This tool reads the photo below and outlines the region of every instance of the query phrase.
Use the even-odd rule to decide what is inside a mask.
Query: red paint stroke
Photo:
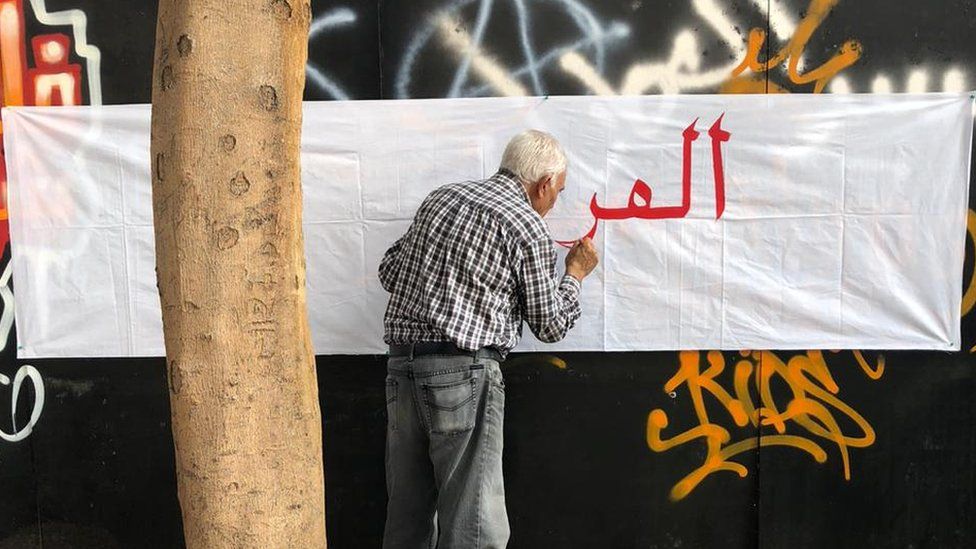
[[[680,206],[652,206],[652,188],[641,179],[636,179],[629,195],[627,206],[614,208],[598,206],[596,193],[591,197],[590,210],[594,218],[594,224],[584,238],[594,238],[600,220],[645,219],[672,219],[685,217],[691,209],[691,186],[692,144],[701,134],[694,128],[699,120],[697,117],[682,133],[683,140],[682,163],[682,201]],[[709,129],[708,134],[712,141],[712,159],[715,179],[716,219],[721,218],[725,208],[725,190],[723,158],[721,144],[729,140],[732,134],[722,129],[721,124],[725,113],[722,113]],[[556,240],[556,244],[566,247],[572,247],[579,240],[563,241]]]
[[[716,220],[720,218],[724,212],[725,206],[725,188],[723,159],[721,147],[721,143],[729,141],[731,134],[720,127],[725,113],[722,113],[709,129],[708,134],[712,141],[712,160],[714,173],[716,206]]]

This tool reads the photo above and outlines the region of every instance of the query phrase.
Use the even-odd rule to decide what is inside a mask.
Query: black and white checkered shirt
[[[386,253],[379,267],[379,280],[391,296],[385,315],[385,340],[389,345],[427,341],[449,341],[466,350],[494,347],[505,354],[518,344],[524,319],[539,340],[553,343],[563,338],[581,314],[579,299],[580,282],[568,275],[559,280],[555,270],[557,256],[546,223],[532,208],[524,187],[510,171],[502,170],[487,180],[449,184],[435,190],[424,200],[407,232]]]

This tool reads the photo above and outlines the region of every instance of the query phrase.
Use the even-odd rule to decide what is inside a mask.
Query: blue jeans
[[[388,504],[383,547],[387,549],[500,549],[507,545],[510,532],[505,505],[502,469],[504,386],[499,363],[495,360],[454,355],[428,355],[412,357],[389,357],[386,395],[388,419],[386,454]]]

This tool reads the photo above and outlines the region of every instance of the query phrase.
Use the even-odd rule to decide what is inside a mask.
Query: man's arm
[[[550,239],[541,239],[525,244],[522,249],[521,280],[523,304],[525,311],[525,319],[533,333],[541,342],[552,343],[561,340],[581,315],[579,296],[581,288],[581,280],[568,274],[557,281],[552,277],[555,271],[556,253]]]

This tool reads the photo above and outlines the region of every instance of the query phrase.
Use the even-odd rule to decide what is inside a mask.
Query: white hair
[[[518,134],[511,139],[504,152],[500,167],[511,171],[526,184],[534,183],[548,176],[556,176],[567,170],[567,160],[564,152],[558,141],[550,134],[537,130],[528,130]]]

